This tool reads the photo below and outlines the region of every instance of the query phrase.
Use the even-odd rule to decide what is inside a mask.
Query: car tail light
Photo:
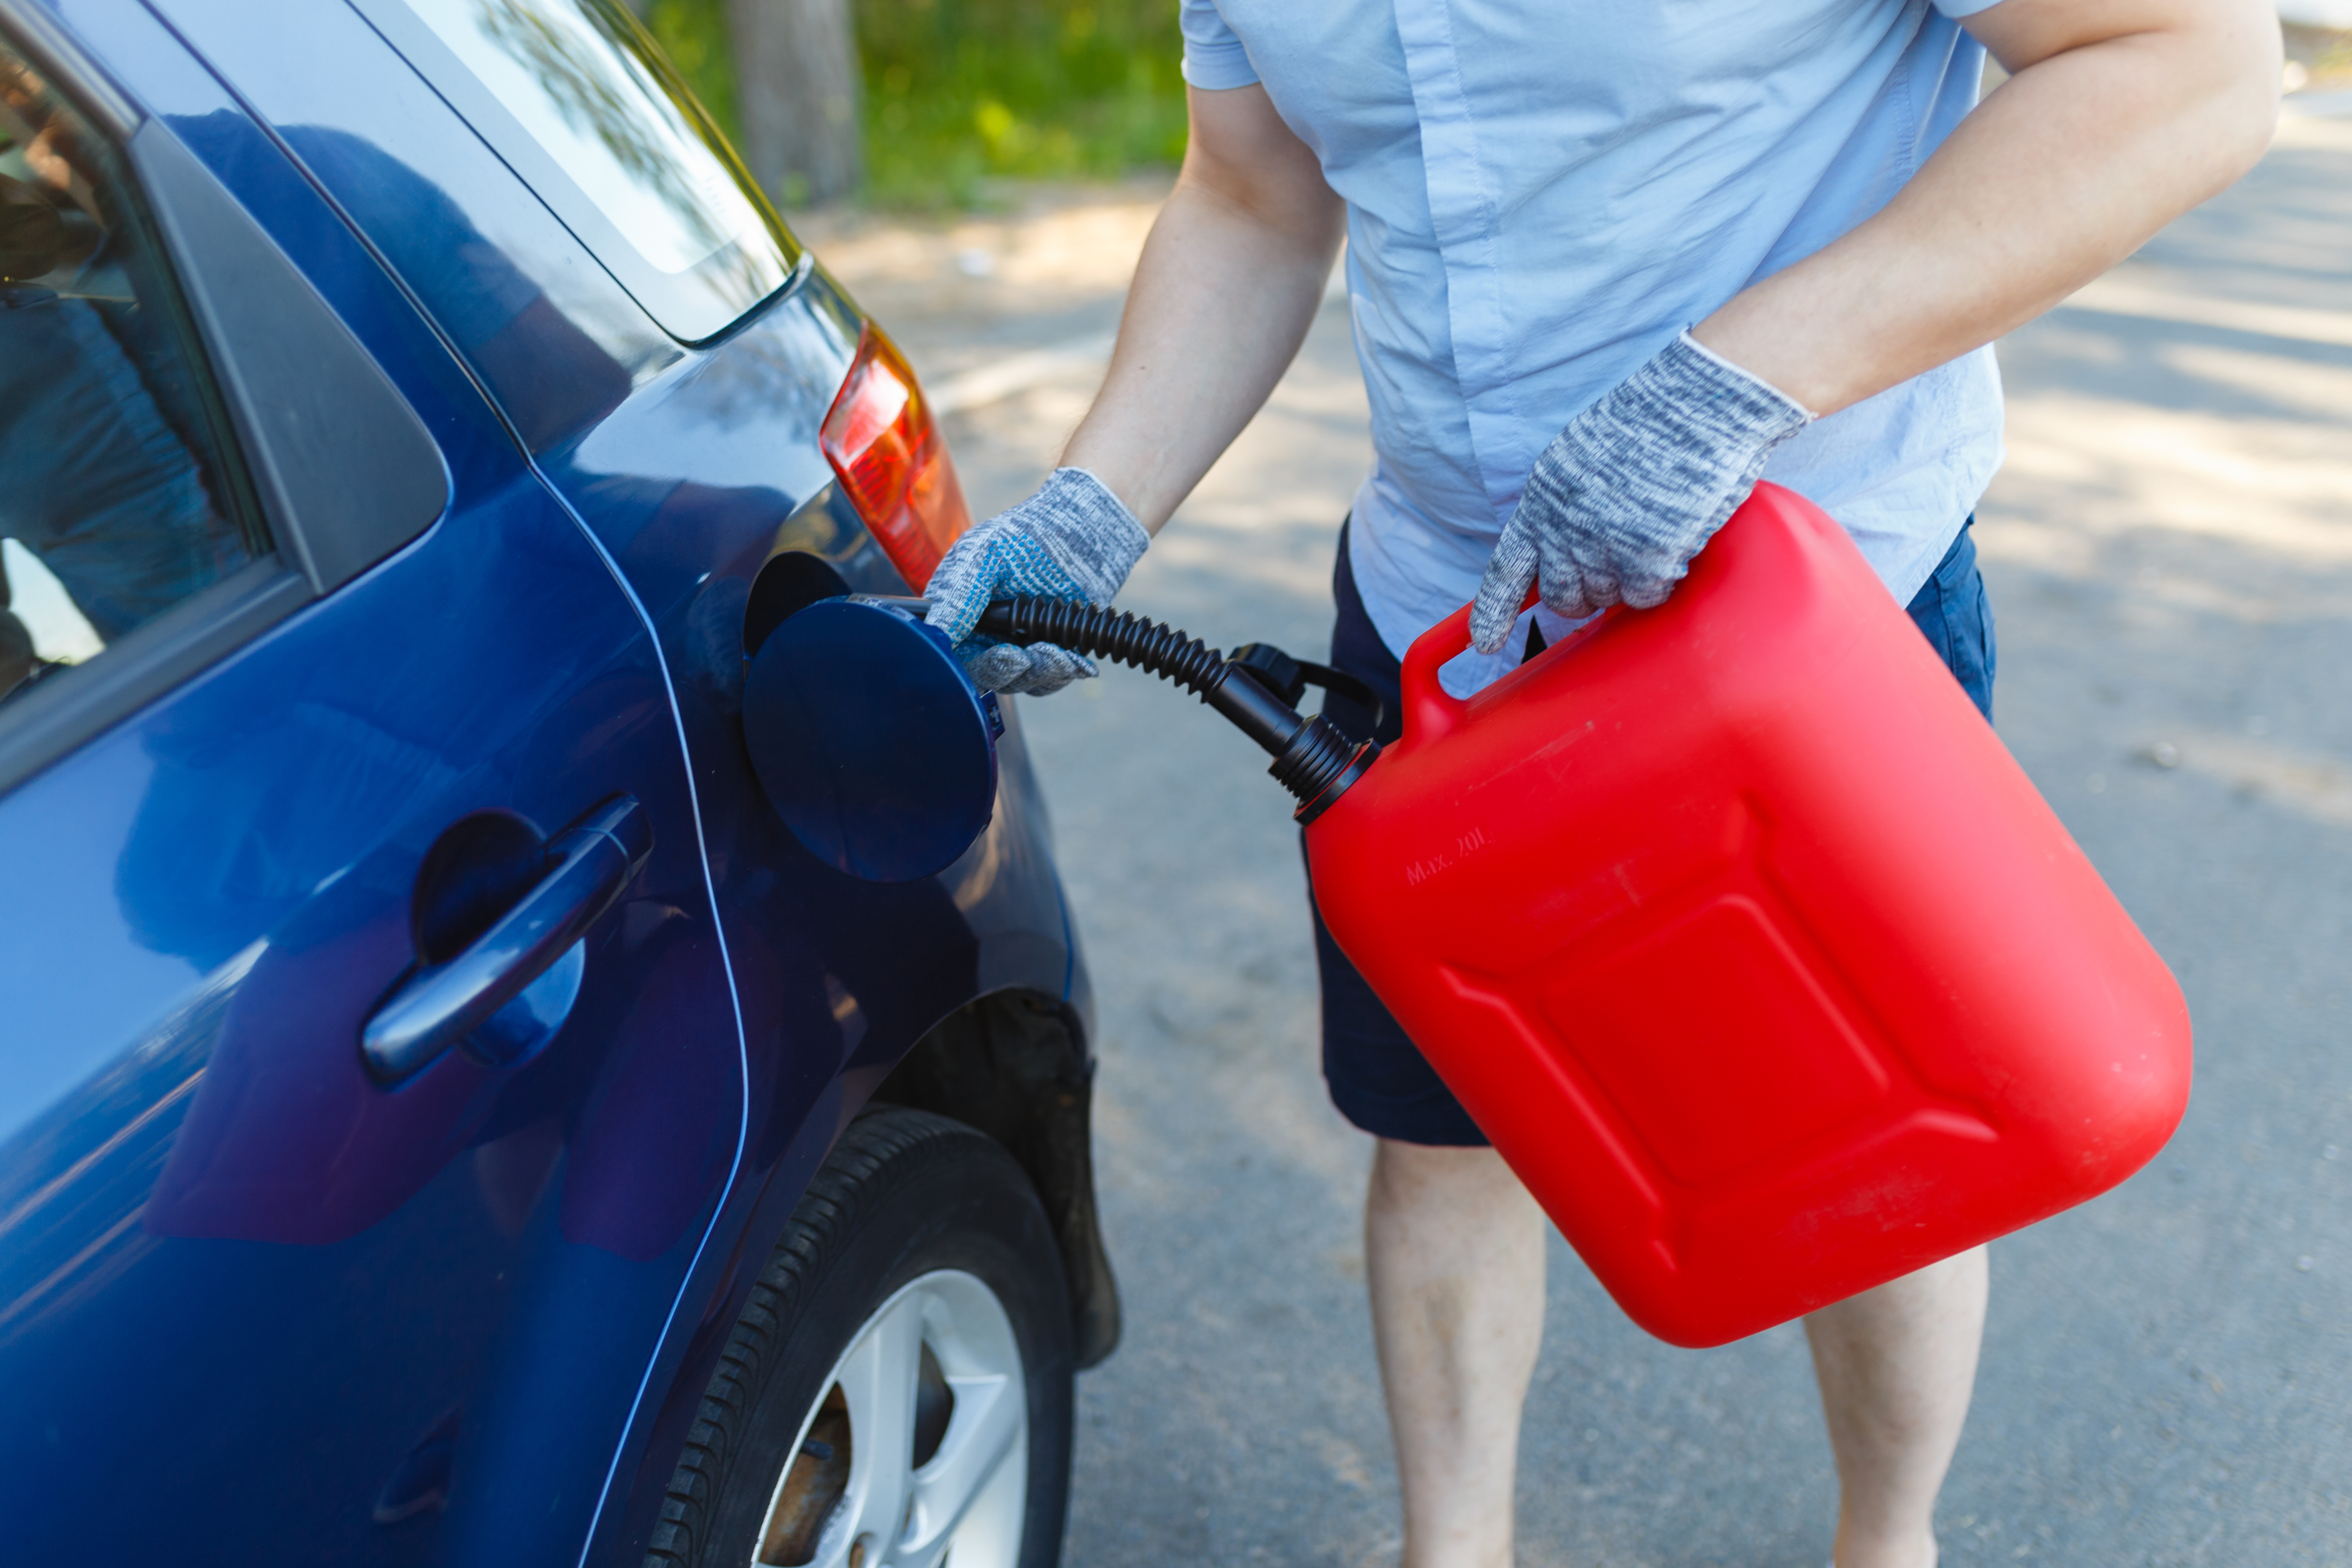
[[[906,581],[919,593],[948,548],[971,524],[970,511],[944,441],[909,366],[887,336],[868,322],[863,330],[854,363],[823,424],[819,442],[845,495]]]

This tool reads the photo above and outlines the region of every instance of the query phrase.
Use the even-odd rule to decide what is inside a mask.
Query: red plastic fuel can
[[[1765,483],[1720,531],[1664,606],[1609,613],[1465,702],[1441,689],[1438,668],[1467,645],[1467,607],[1419,638],[1403,660],[1404,736],[1306,830],[1317,900],[1335,937],[1587,1264],[1634,1321],[1665,1341],[1697,1347],[1745,1336],[2030,1224],[2115,1186],[2155,1155],[2184,1112],[2190,1082],[2190,1021],[2174,978],[1842,529],[1801,496]]]

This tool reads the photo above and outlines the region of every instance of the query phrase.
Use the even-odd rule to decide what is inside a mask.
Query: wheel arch
[[[929,1111],[975,1128],[1006,1149],[1034,1184],[1052,1223],[1068,1285],[1076,1363],[1082,1369],[1098,1364],[1113,1352],[1119,1337],[1121,1314],[1116,1280],[1101,1237],[1092,1165],[1091,1100],[1094,1063],[1079,1010],[1069,1003],[1031,990],[1009,989],[986,994],[949,1014],[919,1040],[877,1089],[872,1100]]]

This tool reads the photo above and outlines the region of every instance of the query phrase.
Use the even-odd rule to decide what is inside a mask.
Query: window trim
[[[740,237],[683,274],[665,274],[645,258],[557,160],[415,11],[401,0],[346,0],[417,77],[552,216],[666,335],[690,348],[719,342],[773,300],[791,291],[806,272],[809,255],[731,150],[720,142],[710,149],[741,187],[782,260],[782,275],[773,289],[714,324],[702,320],[709,294],[693,277],[743,247]],[[704,114],[688,114],[713,135]]]
[[[101,657],[51,676],[0,706],[0,795],[73,752],[314,600],[308,578],[286,566],[273,552],[190,597],[109,645]]]
[[[94,126],[119,145],[128,142],[146,116],[81,49],[54,17],[27,0],[0,0],[0,36],[27,57],[51,84],[68,92]]]

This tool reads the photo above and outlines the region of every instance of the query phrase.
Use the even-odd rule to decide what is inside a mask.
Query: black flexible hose
[[[1182,686],[1234,723],[1276,758],[1268,772],[1300,801],[1297,818],[1309,823],[1350,786],[1379,754],[1376,742],[1356,743],[1319,716],[1303,717],[1256,679],[1184,631],[1125,612],[1059,600],[1024,595],[994,600],[982,614],[977,629],[989,636],[1015,644],[1049,643],[1088,657],[1123,663]]]
[[[1128,613],[1044,597],[1016,596],[992,601],[979,621],[981,632],[1021,645],[1045,641],[1089,657],[1111,659],[1168,679],[1205,697],[1222,680],[1225,661],[1222,653],[1177,628]]]

